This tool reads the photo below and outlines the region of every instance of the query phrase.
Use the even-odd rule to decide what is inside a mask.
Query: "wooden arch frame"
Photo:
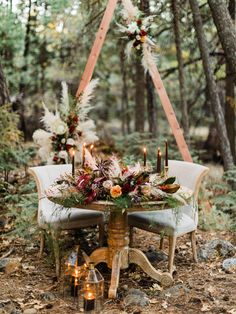
[[[170,101],[161,78],[158,70],[156,66],[152,66],[150,70],[150,74],[164,110],[168,121],[171,128],[174,136],[176,140],[178,147],[184,161],[192,162],[192,158],[185,140],[181,129]],[[109,0],[98,31],[87,62],[82,78],[77,91],[76,96],[77,97],[82,93],[90,81],[92,77],[94,69],[102,47],[106,37],[107,32],[117,4],[118,0]]]

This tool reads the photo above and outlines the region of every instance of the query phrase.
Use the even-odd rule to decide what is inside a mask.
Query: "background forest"
[[[157,46],[156,51],[158,55],[157,65],[178,119],[182,127],[194,160],[199,162],[223,164],[228,179],[220,189],[220,196],[223,192],[227,214],[235,214],[235,199],[233,158],[235,162],[235,116],[236,106],[234,94],[235,72],[235,34],[232,21],[235,21],[235,0],[229,0],[226,4],[220,1],[199,1],[199,7],[202,19],[200,25],[196,13],[196,1],[161,1],[144,0],[136,2],[141,10],[154,15],[153,37]],[[20,166],[26,169],[31,164],[36,153],[36,148],[32,143],[32,133],[38,128],[42,127],[40,120],[43,111],[42,100],[54,111],[60,98],[62,80],[68,83],[71,94],[75,94],[103,13],[105,9],[106,1],[47,1],[18,1],[1,1],[0,10],[1,23],[0,28],[0,70],[1,140],[0,166],[3,176],[3,192],[6,188],[4,183],[14,181],[14,170]],[[141,157],[141,145],[148,142],[149,158],[154,160],[156,147],[167,137],[170,143],[170,158],[181,158],[163,110],[155,91],[149,75],[144,73],[139,58],[134,55],[131,61],[127,60],[124,50],[126,42],[121,36],[117,24],[121,21],[118,7],[95,69],[94,78],[100,78],[94,101],[96,105],[90,115],[95,121],[100,141],[100,149],[107,153],[115,151],[132,160]],[[13,177],[9,178],[10,172]]]
[[[39,263],[36,257],[38,249],[39,238],[36,217],[38,200],[34,181],[27,172],[29,166],[43,164],[37,153],[38,147],[33,143],[32,134],[37,129],[42,128],[43,100],[51,111],[55,111],[61,96],[61,81],[67,82],[71,95],[75,95],[94,39],[107,4],[106,0],[0,0],[0,242],[0,256],[11,255],[23,256],[28,263],[22,264],[22,272],[28,275],[19,279],[23,291],[32,290],[30,272],[35,272],[39,289],[56,289],[51,266],[44,261]],[[154,15],[152,37],[156,45],[157,66],[189,147],[194,162],[206,165],[211,169],[201,188],[199,203],[199,226],[198,243],[202,244],[214,237],[230,240],[235,246],[236,214],[236,130],[236,102],[235,98],[236,64],[235,0],[132,0],[147,15]],[[133,54],[131,60],[127,59],[125,52],[126,42],[117,24],[121,23],[121,7],[119,2],[92,78],[100,78],[92,103],[96,104],[89,115],[95,122],[99,141],[95,145],[97,150],[106,155],[114,153],[130,162],[142,159],[142,146],[147,145],[148,160],[155,162],[158,145],[164,151],[164,140],[168,138],[170,159],[182,159],[151,78],[143,69],[139,56]],[[224,273],[222,278],[216,281],[222,271],[220,256],[211,262],[193,267],[192,262],[182,263],[177,257],[178,277],[181,284],[188,281],[188,288],[203,292],[202,278],[211,285],[205,299],[201,299],[203,294],[187,305],[185,297],[173,305],[173,313],[182,313],[178,302],[183,303],[187,313],[199,313],[208,301],[217,309],[215,313],[236,313],[231,305],[234,284],[231,274]],[[141,232],[137,237],[148,252],[150,243],[156,244],[152,237],[151,243]],[[153,304],[163,311],[168,307],[161,301]],[[182,243],[184,259],[191,248]],[[52,313],[60,313],[60,305],[55,302]],[[15,288],[16,280],[14,276],[9,280],[11,288]],[[5,287],[1,292],[4,299],[9,292]],[[136,283],[138,288],[146,284],[144,280]],[[77,242],[66,241],[70,249]],[[89,249],[94,248],[93,238],[88,245]],[[0,280],[5,284],[5,277],[1,274]],[[0,312],[5,305],[0,300]],[[151,294],[155,295],[155,289],[151,288]],[[229,312],[222,310],[225,304]],[[39,272],[30,267],[39,267]],[[66,313],[73,313],[70,307]],[[50,239],[46,241],[50,248]]]

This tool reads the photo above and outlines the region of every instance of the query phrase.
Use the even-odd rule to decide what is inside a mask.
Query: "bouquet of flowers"
[[[34,132],[33,137],[34,142],[40,147],[38,153],[41,159],[49,164],[54,164],[68,163],[69,159],[69,153],[71,148],[75,148],[77,152],[81,150],[83,143],[90,144],[98,140],[95,130],[95,126],[94,121],[88,118],[88,113],[92,108],[90,101],[93,97],[92,93],[98,82],[98,80],[92,80],[87,86],[82,94],[75,101],[68,93],[68,88],[65,82],[62,82],[62,95],[60,103],[57,110],[54,113],[49,111],[49,110],[44,103],[44,115],[42,119],[45,129],[39,129]]]
[[[180,186],[177,184],[173,184],[176,178],[172,177],[165,179],[155,174],[151,174],[141,167],[140,163],[136,163],[135,165],[125,165],[118,161],[117,157],[112,157],[106,160],[96,160],[92,157],[90,155],[86,162],[84,169],[77,169],[75,176],[67,174],[59,178],[51,188],[46,193],[49,198],[58,197],[61,199],[61,204],[66,207],[72,207],[79,204],[87,205],[95,201],[111,201],[117,208],[127,208],[148,201],[159,201],[167,198],[178,190]]]
[[[156,46],[152,39],[151,32],[151,28],[153,27],[152,23],[154,16],[150,16],[144,17],[142,12],[138,8],[132,4],[131,0],[122,0],[123,7],[122,14],[125,24],[123,25],[118,25],[121,32],[126,34],[128,41],[126,49],[126,53],[129,59],[133,49],[141,54],[142,54],[142,64],[145,70],[150,72],[152,68],[156,61],[156,57],[155,50]]]

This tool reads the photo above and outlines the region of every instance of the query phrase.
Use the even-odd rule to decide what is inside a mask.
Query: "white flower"
[[[139,36],[138,34],[136,37],[137,40],[140,40],[141,38],[140,34]]]
[[[140,44],[139,46],[138,44],[136,47],[137,50],[140,50],[141,48]]]
[[[52,123],[51,128],[51,130],[52,132],[58,134],[56,135],[61,135],[65,134],[68,130],[68,127],[60,118],[56,120]]]
[[[136,32],[139,32],[139,27],[138,27],[136,22],[132,22],[128,25],[127,29],[128,27],[128,32],[132,33],[132,34]]]
[[[66,139],[64,137],[61,141],[62,144],[65,144],[66,143]]]
[[[146,184],[146,185],[141,186],[141,193],[146,196],[150,196],[151,192],[151,185],[150,184]]]
[[[47,160],[50,154],[50,146],[42,146],[44,147],[40,147],[38,151],[38,154],[40,158],[44,161],[48,161]]]
[[[68,155],[67,151],[63,150],[59,152],[58,157],[62,159],[67,160],[68,159]]]
[[[107,180],[103,182],[103,187],[108,190],[110,190],[112,188],[113,184],[114,183],[110,180]]]
[[[34,142],[40,146],[50,146],[51,142],[51,138],[52,134],[41,129],[36,130],[33,134],[33,138]]]
[[[75,140],[72,138],[68,138],[66,142],[67,145],[74,146],[75,144]]]

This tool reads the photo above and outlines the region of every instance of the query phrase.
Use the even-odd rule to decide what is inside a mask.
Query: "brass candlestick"
[[[168,174],[169,168],[168,166],[164,166],[164,178],[167,179],[168,178]]]

